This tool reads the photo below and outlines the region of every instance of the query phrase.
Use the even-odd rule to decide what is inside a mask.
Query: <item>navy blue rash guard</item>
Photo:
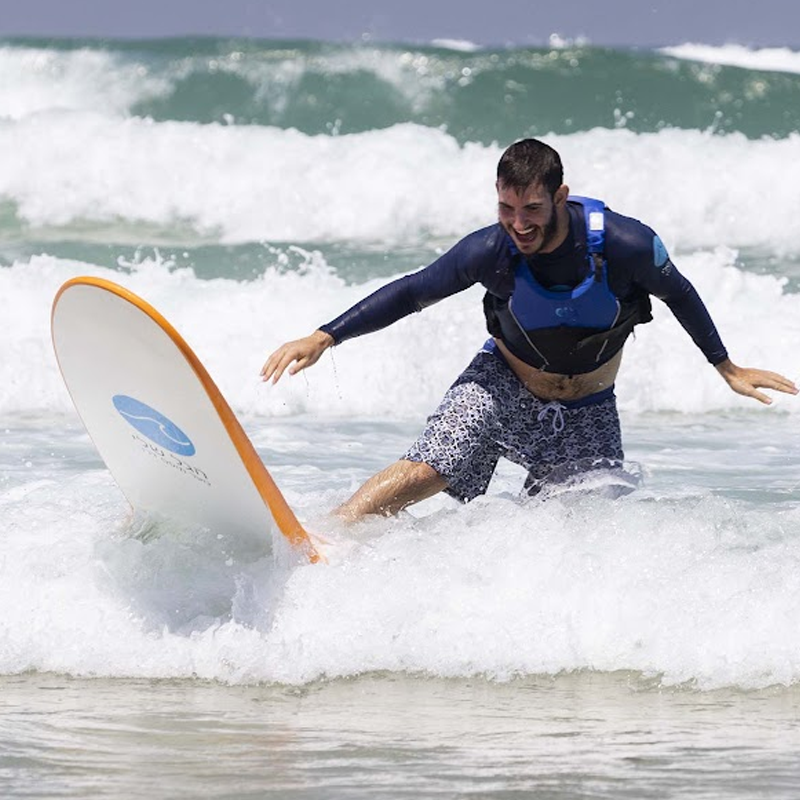
[[[320,329],[333,337],[335,344],[381,329],[410,314],[479,283],[487,289],[484,305],[489,333],[503,339],[496,320],[496,311],[506,305],[513,292],[515,269],[522,257],[501,225],[497,223],[468,235],[430,265],[387,284]],[[649,296],[655,296],[665,303],[711,364],[716,365],[727,359],[727,352],[704,304],[692,285],[672,263],[654,231],[637,220],[616,213],[605,208],[605,255],[608,271],[608,286],[624,308],[646,308],[639,322],[649,321]],[[581,204],[570,200],[568,207],[570,221],[568,236],[554,252],[529,256],[525,258],[533,276],[544,287],[577,286],[588,274],[590,262],[586,254],[586,225]],[[621,348],[624,337],[615,351]]]

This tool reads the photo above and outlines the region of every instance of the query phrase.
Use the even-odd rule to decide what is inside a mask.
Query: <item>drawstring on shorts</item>
[[[557,401],[551,401],[542,406],[537,416],[537,421],[542,422],[549,412],[553,412],[553,418],[552,422],[553,432],[558,435],[563,429],[565,424],[564,415],[564,410],[565,406],[561,403]]]

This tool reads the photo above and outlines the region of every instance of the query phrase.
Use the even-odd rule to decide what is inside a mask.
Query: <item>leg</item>
[[[400,460],[372,477],[347,501],[333,512],[347,522],[354,522],[366,515],[377,514],[388,516],[395,514],[407,506],[425,499],[445,489],[448,483],[431,467],[425,463]]]
[[[346,502],[333,512],[346,521],[353,522],[368,514],[391,515],[408,506],[444,490],[454,497],[465,502],[486,491],[499,456],[499,451],[496,446],[494,389],[495,373],[498,369],[498,359],[493,355],[482,351],[449,389],[436,411],[429,417],[427,426],[415,443],[400,460],[371,478]]]

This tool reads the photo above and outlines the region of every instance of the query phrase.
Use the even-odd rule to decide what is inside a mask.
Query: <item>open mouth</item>
[[[538,228],[531,228],[523,231],[519,231],[515,229],[513,232],[516,239],[521,242],[525,243],[529,243],[536,239],[538,232]]]

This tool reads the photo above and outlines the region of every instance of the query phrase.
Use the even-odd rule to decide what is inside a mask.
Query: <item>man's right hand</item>
[[[310,335],[284,344],[271,354],[262,368],[260,374],[263,381],[271,380],[274,385],[288,368],[289,375],[293,375],[317,362],[325,350],[334,345],[334,338],[320,329]]]

